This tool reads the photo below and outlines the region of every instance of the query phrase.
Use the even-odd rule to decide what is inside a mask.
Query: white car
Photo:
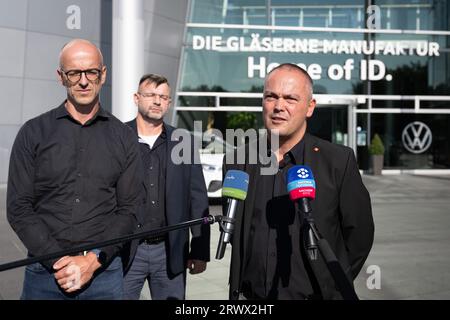
[[[219,137],[215,136],[213,141],[209,141],[207,144],[203,145],[203,149],[200,149],[200,160],[202,165],[203,171],[204,176],[209,198],[218,198],[222,197],[222,166],[223,160],[225,153],[230,151],[235,148]]]
[[[222,163],[224,154],[218,154],[200,153],[200,160],[202,165],[204,178],[208,193],[208,198],[220,198],[222,195]]]

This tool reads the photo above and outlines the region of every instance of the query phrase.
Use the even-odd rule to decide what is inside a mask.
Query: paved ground
[[[450,176],[424,176],[399,175],[379,177],[364,176],[364,181],[371,194],[376,228],[374,246],[364,268],[355,282],[358,293],[362,299],[450,299],[450,185]],[[208,264],[208,269],[200,275],[188,276],[187,299],[227,299],[228,270],[230,253],[229,247],[221,261],[214,260]],[[9,227],[5,217],[5,187],[0,187],[0,264],[25,257],[25,251],[20,241]],[[23,275],[23,268],[0,273],[0,299],[17,299],[20,294]],[[217,225],[212,225],[211,257],[214,258],[219,234]],[[380,289],[368,290],[367,283],[377,285],[373,278],[374,271],[379,270],[381,275]],[[220,213],[219,206],[211,206],[212,214]],[[147,290],[143,290],[142,299],[147,299],[149,295]]]

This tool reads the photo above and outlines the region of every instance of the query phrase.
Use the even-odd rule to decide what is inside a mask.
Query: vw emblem
[[[298,175],[298,177],[304,179],[309,177],[309,173],[308,170],[304,169],[306,168],[302,168],[297,171]]]
[[[403,146],[410,152],[415,154],[419,154],[425,152],[430,146],[432,142],[432,133],[429,127],[423,122],[416,121],[407,125],[404,129],[402,133],[402,138]]]

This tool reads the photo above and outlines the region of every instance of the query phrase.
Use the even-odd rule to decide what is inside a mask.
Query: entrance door
[[[308,131],[317,136],[333,143],[345,145],[351,147],[355,150],[356,146],[355,136],[356,130],[356,126],[353,101],[349,99],[339,99],[325,95],[316,97],[317,105],[312,118],[308,120]]]
[[[348,113],[348,107],[344,105],[321,105],[316,107],[313,117],[308,120],[308,132],[333,143],[349,146]]]

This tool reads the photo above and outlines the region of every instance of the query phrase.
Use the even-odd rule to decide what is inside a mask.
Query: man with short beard
[[[278,162],[278,170],[272,175],[261,175],[262,164],[224,164],[223,170],[237,169],[246,171],[249,175],[248,193],[245,202],[238,203],[232,246],[230,277],[230,299],[269,299],[290,300],[319,299],[341,299],[342,297],[321,256],[317,261],[309,261],[303,245],[303,240],[305,229],[298,207],[289,198],[286,185],[286,175],[290,167],[303,164],[310,167],[315,177],[316,189],[316,199],[311,203],[313,217],[320,232],[329,243],[343,267],[345,273],[349,280],[353,281],[361,270],[370,251],[373,241],[374,227],[369,194],[361,179],[353,150],[345,146],[333,144],[307,133],[307,119],[312,117],[316,104],[313,94],[313,82],[307,72],[296,65],[287,63],[274,68],[265,79],[262,105],[264,125],[268,132],[279,138],[279,148],[272,151]]]
[[[153,230],[170,225],[174,225],[194,219],[205,217],[209,214],[208,198],[201,165],[193,161],[193,156],[190,163],[175,164],[171,157],[172,151],[178,142],[171,139],[175,128],[164,123],[163,118],[167,112],[171,101],[169,83],[165,77],[154,74],[146,74],[140,80],[138,90],[133,99],[139,110],[136,119],[128,123],[136,133],[136,141],[140,141],[140,148],[144,166],[142,174],[146,190],[146,203],[139,212],[140,231]],[[148,281],[152,300],[185,299],[186,269],[189,269],[191,274],[197,274],[204,271],[209,257],[210,229],[208,225],[191,227],[192,238],[189,244],[189,229],[172,231],[160,237],[143,239],[132,242],[130,250],[131,265],[127,271],[124,280],[125,299],[138,299],[145,281]],[[196,151],[191,143],[191,156]]]

